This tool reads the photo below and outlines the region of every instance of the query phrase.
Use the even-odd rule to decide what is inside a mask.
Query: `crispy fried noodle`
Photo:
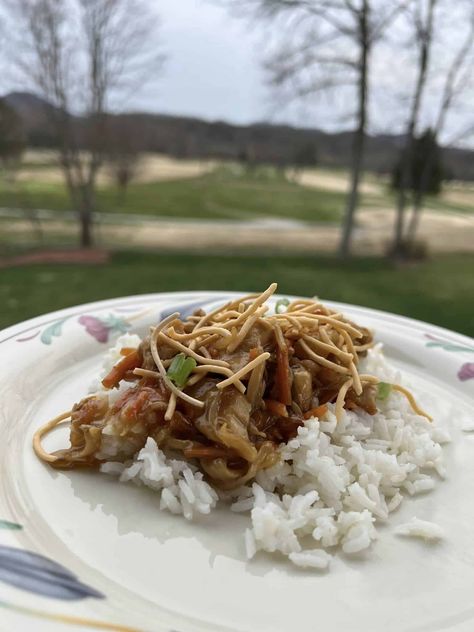
[[[361,409],[370,415],[377,413],[377,397],[380,387],[393,388],[405,396],[416,413],[432,419],[418,407],[411,393],[401,386],[381,383],[378,377],[359,372],[359,360],[373,344],[373,334],[315,300],[299,299],[289,303],[283,313],[270,311],[267,301],[278,287],[273,283],[265,292],[236,299],[208,313],[200,311],[183,320],[177,312],[157,324],[137,348],[122,348],[121,359],[102,380],[104,391],[84,399],[37,431],[32,442],[36,455],[54,468],[96,467],[109,460],[127,462],[152,438],[160,449],[192,462],[209,482],[222,489],[234,489],[255,478],[257,472],[275,465],[280,460],[280,446],[289,442],[308,418],[323,416],[329,404],[335,404],[335,415],[339,421],[345,410]],[[48,454],[42,446],[41,439],[59,424],[70,421],[70,447]],[[108,397],[107,392],[119,388],[119,397]],[[115,440],[113,453],[109,451],[111,439]]]

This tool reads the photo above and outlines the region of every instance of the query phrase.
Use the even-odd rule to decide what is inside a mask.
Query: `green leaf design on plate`
[[[0,529],[15,530],[20,530],[23,528],[20,524],[5,520],[0,520]]]
[[[124,318],[115,316],[111,314],[111,315],[101,319],[102,324],[107,328],[112,331],[116,331],[122,333],[126,333],[131,327],[130,323]]]
[[[81,600],[89,597],[103,599],[104,595],[95,589],[83,583],[70,571],[56,561],[31,551],[0,544],[0,582],[35,594],[67,601],[74,600]]]
[[[50,325],[45,329],[43,331],[40,338],[42,343],[48,345],[52,343],[54,337],[59,337],[62,332],[62,327],[67,318],[64,318],[57,321]]]

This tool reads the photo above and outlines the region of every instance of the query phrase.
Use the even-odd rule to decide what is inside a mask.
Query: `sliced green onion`
[[[377,386],[377,398],[383,400],[387,399],[387,398],[390,394],[392,390],[392,385],[388,383],[383,382],[379,382]]]
[[[167,371],[168,378],[179,388],[184,388],[189,376],[196,366],[197,364],[194,358],[187,356],[183,353],[178,353],[173,359]]]
[[[289,304],[290,304],[290,302],[287,298],[283,298],[278,300],[275,306],[275,313],[279,314],[284,312]]]

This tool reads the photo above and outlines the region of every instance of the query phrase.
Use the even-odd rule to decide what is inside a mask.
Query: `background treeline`
[[[137,151],[159,152],[178,158],[209,158],[237,160],[250,164],[264,163],[279,166],[310,166],[316,164],[323,166],[347,168],[350,164],[350,150],[353,138],[353,132],[326,133],[322,130],[261,123],[244,126],[218,121],[211,122],[196,118],[144,113],[108,114],[111,133],[119,128]],[[30,93],[10,93],[4,100],[20,117],[27,144],[32,147],[57,148],[58,142],[54,127],[51,123],[51,105],[42,99]],[[404,135],[367,135],[365,164],[366,168],[377,173],[392,173],[404,142]],[[474,181],[474,152],[465,149],[446,147],[443,151],[444,179]],[[85,130],[87,126],[84,117],[73,117],[79,136],[81,128]]]

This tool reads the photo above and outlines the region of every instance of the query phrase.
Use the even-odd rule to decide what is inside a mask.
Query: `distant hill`
[[[196,118],[135,112],[112,116],[118,122],[129,127],[143,150],[164,153],[180,158],[215,158],[244,160],[250,162],[266,162],[283,166],[291,164],[309,148],[315,153],[319,164],[331,167],[348,167],[353,132],[329,133],[313,128],[296,128],[291,126],[260,123],[244,126],[218,121],[211,122]],[[4,97],[21,117],[30,146],[55,147],[56,141],[50,120],[54,107],[42,98],[28,92],[13,92]],[[372,135],[367,137],[366,169],[383,173],[390,172],[399,154],[404,137],[395,135]],[[445,148],[443,155],[446,171],[452,178],[462,180],[474,180],[474,152],[456,148]]]
[[[51,123],[51,115],[57,110],[52,105],[37,95],[26,92],[13,92],[3,97],[7,104],[14,109],[21,118],[26,135],[28,145],[39,147],[50,147],[56,145],[55,135]]]
[[[10,107],[14,108],[17,112],[25,121],[32,125],[35,125],[42,120],[49,110],[54,108],[46,101],[40,97],[34,94],[26,92],[12,92],[4,97],[4,99]]]

